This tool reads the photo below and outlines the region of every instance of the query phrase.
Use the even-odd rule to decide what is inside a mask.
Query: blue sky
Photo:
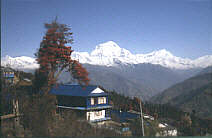
[[[205,55],[212,54],[212,0],[2,0],[1,14],[1,48],[2,56],[8,55],[11,56],[28,56],[33,57],[45,33],[44,23],[50,22],[58,16],[58,22],[70,25],[74,34],[74,43],[72,46],[75,51],[84,51],[91,52],[97,44],[112,40],[114,41],[120,46],[129,50],[133,53],[146,53],[161,49],[166,49],[177,56],[189,58],[193,59]]]

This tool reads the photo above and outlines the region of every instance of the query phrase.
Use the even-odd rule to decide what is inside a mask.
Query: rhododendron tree
[[[88,73],[84,67],[77,61],[72,59],[71,55],[73,51],[70,45],[73,41],[73,36],[72,38],[73,33],[69,30],[71,30],[68,26],[64,24],[59,24],[56,20],[49,24],[45,24],[45,28],[47,29],[45,36],[43,38],[42,42],[40,43],[40,47],[35,55],[36,55],[37,59],[37,61],[40,66],[38,70],[40,73],[47,77],[48,86],[51,86],[55,84],[59,76],[62,72],[62,71],[66,71],[70,72],[71,76],[78,81],[79,84],[84,85],[88,85],[89,82]]]

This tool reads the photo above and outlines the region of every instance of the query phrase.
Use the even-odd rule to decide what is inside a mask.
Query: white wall
[[[177,136],[177,130],[175,129],[171,130],[163,130],[159,132],[156,133],[156,136]]]
[[[89,120],[89,118],[90,118],[90,121],[96,120],[97,119],[105,118],[105,110],[100,110],[100,111],[89,111],[86,113],[86,119]],[[90,116],[90,117],[89,117]]]

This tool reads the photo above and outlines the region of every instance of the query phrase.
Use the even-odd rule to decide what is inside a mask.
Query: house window
[[[106,104],[106,97],[98,97],[98,104]]]
[[[91,105],[94,105],[94,98],[91,98]]]
[[[97,105],[98,103],[98,98],[94,98],[94,104]]]

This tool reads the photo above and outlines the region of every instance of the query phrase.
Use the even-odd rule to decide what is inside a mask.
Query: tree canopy
[[[71,32],[71,28],[69,27],[65,24],[59,24],[56,20],[49,24],[45,24],[45,28],[47,29],[45,36],[44,36],[39,48],[35,55],[37,57],[37,61],[40,66],[38,70],[39,74],[41,74],[47,78],[48,86],[51,86],[55,84],[59,76],[62,72],[63,71],[68,71],[74,79],[78,81],[79,84],[84,85],[88,85],[89,82],[88,73],[84,67],[76,60],[71,59],[71,55],[73,51],[70,45],[71,44],[73,43],[73,33]]]

